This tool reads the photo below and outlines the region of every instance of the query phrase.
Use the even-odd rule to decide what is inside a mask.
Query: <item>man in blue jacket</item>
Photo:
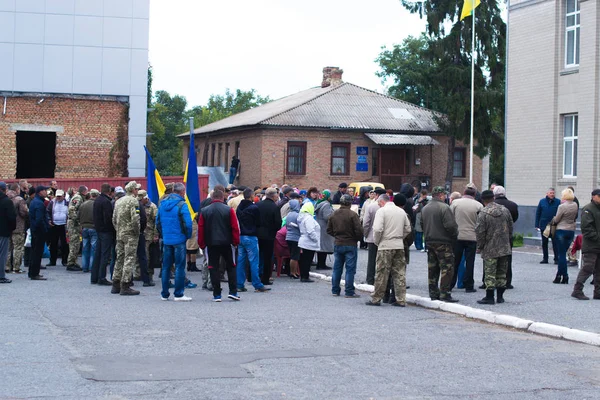
[[[157,227],[162,237],[163,241],[162,288],[161,299],[165,301],[170,297],[169,286],[170,268],[175,260],[175,282],[174,301],[192,301],[191,297],[184,296],[184,292],[186,259],[186,241],[192,236],[192,221],[189,209],[185,202],[185,187],[183,183],[176,183],[173,187],[173,193],[169,195],[160,202],[156,222]]]
[[[546,197],[540,200],[536,212],[535,226],[538,231],[543,232],[547,225],[553,218],[556,214],[560,201],[555,198],[555,188],[549,188],[546,194]],[[548,264],[548,238],[542,235],[543,258],[540,264]],[[554,258],[554,262],[556,265],[558,261],[556,243],[553,237],[552,243]]]
[[[46,236],[49,229],[49,222],[48,217],[44,203],[48,187],[44,186],[37,186],[35,193],[35,197],[31,202],[29,210],[29,214],[31,235],[31,257],[28,275],[31,280],[46,280],[46,278],[39,274]]]

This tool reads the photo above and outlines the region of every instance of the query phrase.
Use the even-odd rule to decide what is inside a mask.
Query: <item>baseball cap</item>
[[[290,187],[286,187],[283,191],[283,194],[287,194],[286,195],[294,190]]]
[[[374,190],[374,193],[378,194],[376,195],[386,194],[386,190],[382,188],[379,188],[379,187]]]
[[[99,191],[96,189],[91,189],[90,192],[90,194],[94,196],[98,196],[100,195],[100,191]]]
[[[289,196],[290,199],[297,199],[301,197],[298,193],[294,192],[292,192]]]
[[[592,196],[600,195],[600,189],[596,189],[592,191]]]
[[[115,187],[115,193],[125,193],[124,189],[120,186],[116,186],[118,187]]]
[[[56,196],[64,196],[64,191],[59,189],[56,192]]]
[[[51,187],[45,186],[39,185],[38,187],[37,185],[35,192],[38,193],[45,190],[47,190]]]
[[[446,191],[444,187],[442,186],[436,186],[435,188],[434,186],[432,193],[433,195],[440,194],[446,194]]]
[[[0,181],[0,190],[6,191],[7,190],[7,186],[5,182],[4,181]]]

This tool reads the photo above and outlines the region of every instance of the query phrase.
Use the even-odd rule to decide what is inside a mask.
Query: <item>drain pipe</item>
[[[6,95],[5,97],[4,95],[4,102],[3,111],[3,115],[6,115],[7,99]]]

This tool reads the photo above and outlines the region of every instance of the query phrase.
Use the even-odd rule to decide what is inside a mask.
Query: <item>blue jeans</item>
[[[233,184],[236,176],[237,174],[237,168],[231,167],[230,166],[229,175],[229,184]]]
[[[182,297],[184,293],[186,258],[186,243],[185,242],[175,245],[163,245],[163,260],[161,276],[162,288],[161,295],[164,299],[170,297],[169,286],[170,270],[174,261],[175,263],[175,278],[174,282],[175,286],[174,297]]]
[[[553,242],[556,241],[556,244],[558,256],[558,274],[566,277],[568,276],[568,272],[566,254],[572,241],[574,237],[574,231],[566,230],[557,230],[554,237]]]
[[[85,272],[90,271],[93,264],[97,241],[98,236],[95,229],[87,228],[83,228],[82,233],[83,246],[82,251],[82,270]]]
[[[415,248],[418,250],[423,250],[424,246],[423,237],[423,232],[415,231],[415,241],[414,239]]]
[[[250,271],[252,284],[255,289],[259,289],[265,287],[261,281],[259,273],[259,257],[258,238],[255,236],[247,236],[240,236],[240,242],[238,246],[237,273],[237,288],[239,289],[243,288],[246,280],[246,262],[248,261],[250,265]]]
[[[355,295],[354,279],[356,271],[357,257],[357,246],[336,246],[334,248],[334,263],[332,277],[332,294],[339,295],[341,291],[340,284],[342,272],[345,263],[346,270],[345,279],[345,295]]]

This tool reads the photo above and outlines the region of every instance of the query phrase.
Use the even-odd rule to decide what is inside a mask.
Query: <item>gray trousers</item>
[[[9,237],[0,237],[0,279],[6,278],[5,277],[5,267],[8,256],[8,254],[10,239]]]

